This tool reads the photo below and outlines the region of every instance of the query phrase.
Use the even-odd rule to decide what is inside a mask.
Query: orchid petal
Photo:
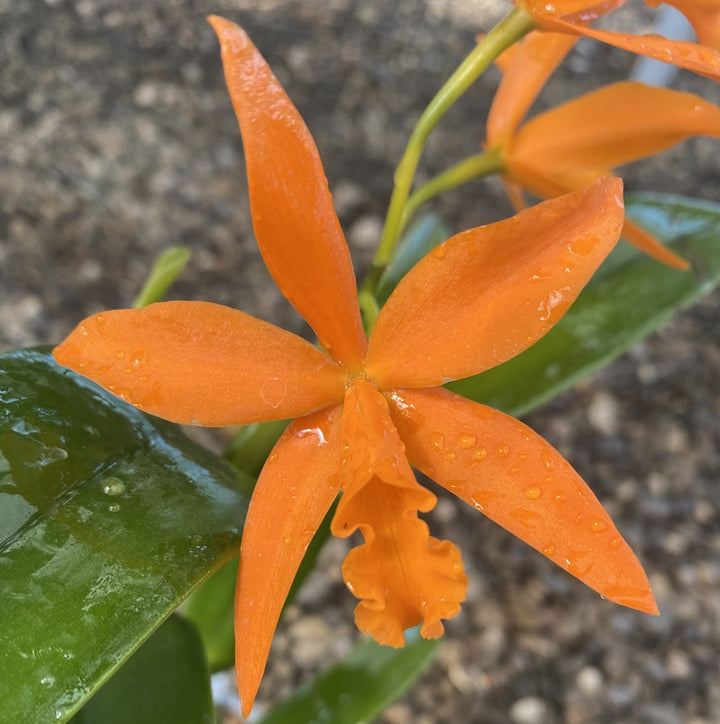
[[[623,220],[622,187],[620,179],[600,179],[593,187],[541,203],[510,219],[459,234],[435,248],[404,277],[381,311],[371,335],[365,369],[380,388],[433,386],[481,372],[515,356],[539,339],[559,320],[619,238]]]
[[[467,583],[458,549],[448,541],[439,541],[429,535],[427,524],[416,516],[418,511],[427,512],[435,506],[436,497],[418,484],[404,454],[404,448],[389,416],[387,401],[371,383],[359,378],[347,390],[342,419],[343,457],[341,471],[343,491],[331,527],[333,535],[346,538],[359,528],[366,542],[350,552],[343,565],[343,576],[351,592],[361,600],[355,611],[356,626],[382,644],[397,647],[404,645],[403,630],[422,622],[421,635],[427,638],[437,638],[444,632],[441,620],[456,615],[464,598]]]
[[[702,135],[720,137],[720,108],[693,94],[627,81],[605,86],[543,113],[524,124],[513,140],[508,155],[508,163],[541,169],[552,169],[552,173],[588,169],[606,169],[625,164],[666,149],[691,136]]]
[[[339,491],[340,436],[339,432],[340,406],[335,406],[295,420],[277,442],[260,475],[248,511],[243,534],[235,603],[236,672],[244,716],[248,716],[262,677],[275,628],[295,575],[310,542]]]
[[[662,0],[683,13],[694,29],[701,44],[720,51],[720,3],[716,0]]]
[[[539,28],[553,32],[562,32],[585,36],[637,54],[649,57],[687,69],[720,82],[720,50],[689,42],[673,40],[657,35],[638,35],[594,29],[559,18],[548,15],[536,15],[535,18]]]
[[[687,270],[691,267],[688,261],[676,254],[645,230],[633,222],[626,218],[623,226],[622,237],[649,256],[663,263],[681,270]]]
[[[227,20],[214,16],[209,19],[220,40],[226,81],[241,130],[244,146],[253,223],[259,247],[269,271],[286,297],[307,321],[331,356],[351,370],[357,370],[364,354],[366,343],[357,300],[356,282],[348,249],[334,209],[318,151],[306,125],[263,58],[242,29]]]
[[[494,96],[487,120],[486,134],[488,147],[492,148],[503,143],[513,134],[547,80],[577,40],[575,37],[560,33],[548,33],[532,32],[520,42],[510,48],[512,52],[512,60],[503,70],[503,77]]]
[[[435,481],[533,547],[611,601],[650,613],[658,613],[647,578],[638,560],[588,486],[557,451],[523,423],[498,411],[439,388],[423,390],[395,390],[390,394],[392,418],[405,444],[410,462]]]
[[[346,373],[324,353],[297,336],[229,307],[205,302],[165,302],[138,309],[107,311],[84,320],[53,353],[57,362],[89,378],[144,411],[178,423],[218,426],[288,418],[342,401]]]
[[[535,17],[556,16],[570,16],[588,22],[592,21],[625,4],[628,0],[521,0],[516,0],[516,4],[523,7]]]

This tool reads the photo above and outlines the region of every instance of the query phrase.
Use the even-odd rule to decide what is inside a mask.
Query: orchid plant
[[[696,228],[720,229],[720,206],[660,198],[637,202],[635,219],[627,215],[616,167],[649,156],[696,134],[720,138],[720,109],[697,95],[625,81],[594,90],[525,121],[524,116],[579,34],[720,79],[718,7],[707,0],[674,2],[696,27],[701,44],[599,30],[592,23],[624,3],[518,1],[503,21],[482,38],[423,113],[398,167],[385,226],[372,264],[359,288],[317,148],[302,118],[247,33],[230,21],[213,16],[228,88],[242,135],[254,232],[269,274],[316,335],[311,341],[232,308],[210,302],[161,300],[188,257],[152,277],[134,309],[105,311],[84,320],[56,349],[10,352],[0,360],[0,464],[6,488],[32,505],[9,517],[0,553],[6,650],[14,651],[2,666],[13,691],[0,702],[2,720],[98,719],[117,679],[155,673],[153,641],[199,640],[190,658],[226,666],[233,630],[217,634],[213,619],[226,620],[234,604],[234,661],[243,714],[250,716],[280,616],[328,535],[363,538],[341,564],[344,583],[357,600],[355,624],[375,641],[373,668],[363,664],[368,654],[349,655],[381,693],[338,691],[353,700],[353,719],[342,718],[339,697],[334,721],[367,720],[417,676],[434,650],[422,641],[438,639],[465,599],[468,580],[458,546],[435,538],[422,518],[438,501],[415,471],[516,536],[610,601],[648,615],[659,611],[642,565],[589,486],[556,449],[515,417],[618,354],[720,280],[720,246]],[[470,129],[483,149],[412,191],[425,141],[446,112],[494,60],[504,73],[484,129]],[[499,174],[519,212],[516,216],[440,238],[409,223],[428,200],[472,179]],[[189,662],[194,678],[167,708],[166,721],[212,721],[206,669]],[[227,453],[234,468],[184,438],[176,425],[241,426]],[[74,595],[30,595],[42,569],[69,580]],[[50,637],[56,609],[86,617],[82,635]],[[640,302],[597,292],[627,274],[646,297]],[[673,203],[695,222],[692,232],[667,230]],[[92,512],[110,499],[120,515],[98,527]],[[266,721],[298,721],[298,709],[281,705]],[[115,656],[94,657],[93,641],[115,641]],[[34,557],[39,539],[64,542],[41,558]],[[238,581],[222,567],[239,550]],[[635,303],[642,311],[619,326],[615,318]],[[151,535],[112,545],[142,525]],[[180,614],[159,625],[196,589]],[[133,617],[124,609],[131,594],[138,603]],[[47,657],[22,656],[42,645]],[[528,207],[524,192],[542,200]],[[544,374],[549,359],[559,373]],[[302,696],[319,695],[311,683]]]

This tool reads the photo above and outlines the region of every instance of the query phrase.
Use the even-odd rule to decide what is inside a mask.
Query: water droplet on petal
[[[525,496],[533,500],[537,499],[541,496],[542,492],[540,487],[537,486],[533,486],[525,490]]]
[[[556,492],[554,496],[554,501],[556,504],[560,504],[565,503],[566,499],[565,495],[561,492]]]
[[[547,556],[551,556],[555,553],[556,549],[555,545],[551,544],[547,545],[542,548],[542,553]]]
[[[532,529],[539,527],[543,520],[542,516],[534,511],[524,508],[518,508],[511,512],[511,515],[513,519],[525,526]]]
[[[429,442],[431,446],[437,450],[444,450],[444,443],[445,439],[443,434],[439,432],[433,432],[430,436]]]
[[[502,458],[506,457],[509,453],[509,447],[506,443],[501,443],[496,446],[496,454]]]
[[[120,509],[120,505],[117,503],[113,503],[109,505],[108,506],[108,511],[111,512],[118,512]]]
[[[289,545],[292,541],[292,536],[288,534],[283,537],[283,542],[285,545]]]
[[[124,351],[118,351],[116,355],[117,360],[121,360],[125,358],[126,354]]]
[[[482,447],[474,451],[473,456],[477,461],[481,461],[487,458],[488,454],[488,450]]]
[[[444,241],[431,250],[430,255],[434,258],[440,260],[444,259],[447,253],[447,245]]]
[[[450,461],[452,461],[456,459],[456,453],[451,451],[445,454],[445,460]]]
[[[620,547],[622,542],[622,541],[620,537],[615,537],[611,539],[609,544],[611,549],[616,549]]]
[[[569,250],[577,256],[586,256],[592,252],[597,245],[599,238],[593,234],[587,234],[572,241],[568,246]]]
[[[459,436],[457,442],[458,446],[463,449],[469,449],[475,446],[477,440],[475,436],[466,433]]]
[[[602,532],[607,530],[607,524],[603,521],[599,519],[594,519],[596,520],[591,521],[590,528],[592,532]]]

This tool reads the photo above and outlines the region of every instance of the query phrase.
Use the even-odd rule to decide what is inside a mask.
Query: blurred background
[[[194,256],[169,297],[222,302],[304,334],[304,325],[274,287],[257,252],[250,223],[240,135],[224,85],[218,44],[204,16],[215,12],[244,25],[305,117],[317,143],[359,276],[368,265],[380,232],[396,164],[418,115],[454,68],[510,6],[502,0],[367,0],[165,0],[157,2],[94,0],[0,0],[0,350],[58,342],[81,318],[102,309],[130,306],[156,256],[169,245],[187,245]],[[422,680],[383,716],[381,723],[488,722],[523,724],[600,722],[705,723],[720,721],[720,327],[717,291],[601,373],[525,419],[564,454],[591,485],[647,568],[662,614],[652,618],[610,604],[477,513],[444,494],[430,519],[432,533],[459,544],[471,580],[462,614],[448,623],[442,652]],[[354,601],[339,578],[346,542],[332,541],[278,632],[258,702],[259,711],[346,651],[358,635],[352,624]],[[627,190],[655,190],[720,201],[719,142],[696,138],[671,151],[623,170]],[[427,179],[479,148],[484,136],[484,120],[500,74],[492,68],[436,129],[421,163],[418,179]],[[536,111],[631,74],[635,58],[625,52],[581,40],[541,95]],[[475,181],[430,205],[456,231],[513,214],[497,179]],[[652,13],[642,4],[614,14],[612,23],[641,32],[651,31]],[[671,84],[719,103],[718,84],[680,71]]]

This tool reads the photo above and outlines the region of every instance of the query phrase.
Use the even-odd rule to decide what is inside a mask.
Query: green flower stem
[[[384,267],[388,263],[398,236],[403,212],[422,151],[430,133],[452,105],[457,101],[487,67],[506,49],[532,29],[533,21],[529,13],[521,8],[516,8],[504,19],[474,48],[440,90],[425,110],[415,127],[402,158],[395,172],[395,184],[380,244],[363,287],[372,291]]]
[[[498,149],[492,149],[487,151],[467,158],[432,179],[412,194],[406,202],[399,224],[398,234],[402,233],[407,224],[419,207],[442,192],[455,188],[473,179],[501,172],[503,167],[502,155]]]

